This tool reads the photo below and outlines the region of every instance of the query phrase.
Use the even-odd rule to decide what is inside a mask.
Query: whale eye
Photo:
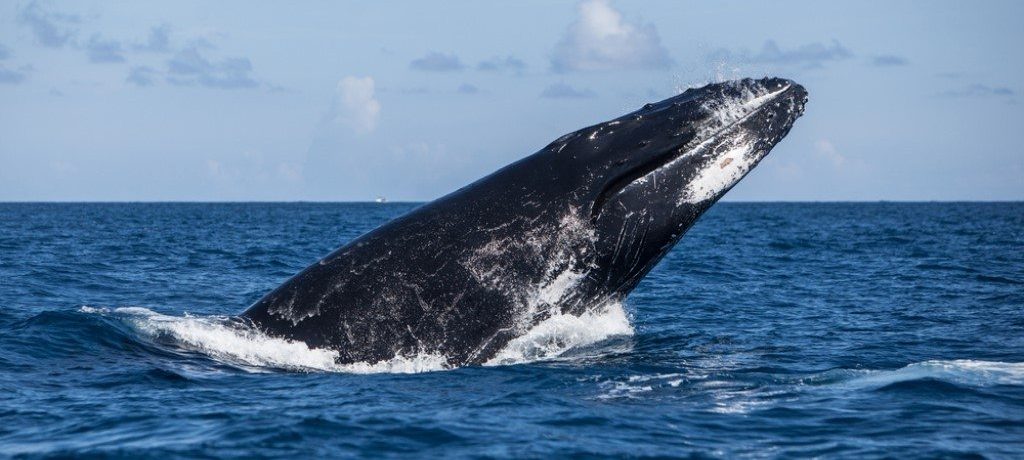
[[[648,145],[650,141],[646,140],[642,140],[638,142],[637,145],[638,148],[642,148]]]

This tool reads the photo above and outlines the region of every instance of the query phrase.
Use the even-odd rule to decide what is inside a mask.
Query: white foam
[[[596,397],[601,400],[628,398],[641,398],[647,396],[644,394],[656,391],[673,391],[690,378],[684,373],[656,373],[654,374],[629,375],[625,380],[617,379],[601,381],[597,384],[603,392]]]
[[[414,373],[448,369],[444,356],[426,354],[409,357],[397,357],[390,360],[372,363],[337,364],[338,352],[334,350],[311,348],[305,343],[270,337],[251,329],[229,322],[227,317],[213,316],[172,316],[160,314],[144,308],[132,307],[111,309],[82,307],[80,311],[104,315],[119,321],[129,327],[142,338],[161,345],[169,345],[182,350],[201,353],[220,361],[239,366],[248,370],[274,369],[360,373]]]
[[[865,371],[864,375],[852,379],[846,383],[856,386],[879,387],[895,383],[930,378],[963,385],[974,386],[1013,385],[1024,385],[1024,363],[1012,363],[961,359],[963,360],[933,360],[911,364],[899,369],[887,371]]]
[[[534,326],[525,333],[509,342],[493,357],[484,365],[502,365],[515,364],[555,358],[569,350],[597,343],[613,337],[631,335],[635,332],[622,303],[608,303],[602,307],[579,316],[560,313],[554,314]]]
[[[375,363],[362,362],[346,364],[337,364],[338,352],[330,349],[312,348],[302,342],[271,337],[233,322],[222,316],[176,316],[164,315],[142,307],[104,308],[81,307],[82,312],[103,315],[124,324],[141,338],[161,346],[169,346],[179,350],[204,354],[218,361],[234,365],[250,371],[277,369],[311,372],[337,372],[362,374],[381,373],[416,373],[451,369],[444,356],[436,354],[422,354],[414,356],[401,356]],[[630,335],[634,332],[625,309],[618,303],[611,303],[593,312],[577,316],[566,314],[555,314],[531,328],[523,335],[510,342],[485,365],[517,364],[554,358],[573,348],[590,345],[615,336]]]

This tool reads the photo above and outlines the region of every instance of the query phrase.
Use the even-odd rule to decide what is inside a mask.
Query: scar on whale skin
[[[545,321],[589,317],[609,304],[621,301],[714,203],[755,167],[789,131],[804,109],[808,92],[790,80],[768,77],[710,84],[643,107],[637,111],[565,135],[540,150],[450,194],[415,209],[351,241],[280,285],[246,310],[241,318],[272,337],[303,342],[313,348],[334,350],[339,363],[376,363],[398,358],[426,355],[443,357],[448,367],[486,363],[517,339],[542,326]]]

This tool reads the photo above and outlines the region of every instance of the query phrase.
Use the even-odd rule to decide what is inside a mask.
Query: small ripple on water
[[[0,279],[15,281],[0,284],[0,387],[0,451],[13,454],[324,457],[415,454],[445,456],[815,456],[967,456],[1020,457],[1024,407],[1024,319],[1019,281],[1024,280],[1024,204],[744,204],[722,203],[711,210],[630,297],[629,335],[590,335],[552,323],[521,345],[525,364],[464,368],[416,374],[354,373],[308,355],[280,356],[244,339],[226,319],[330,248],[415,205],[371,206],[341,204],[247,205],[0,205]],[[77,311],[81,304],[152,305],[165,316],[152,311]]]

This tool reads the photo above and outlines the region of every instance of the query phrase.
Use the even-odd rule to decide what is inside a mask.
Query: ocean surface
[[[413,208],[412,204],[0,204],[0,456],[227,457],[593,457],[959,457],[1024,458],[1024,203],[719,204],[703,217],[623,305],[593,317],[546,324],[504,351],[505,364],[451,369],[425,358],[339,367],[327,352],[234,329],[227,320],[293,274],[346,241]]]

